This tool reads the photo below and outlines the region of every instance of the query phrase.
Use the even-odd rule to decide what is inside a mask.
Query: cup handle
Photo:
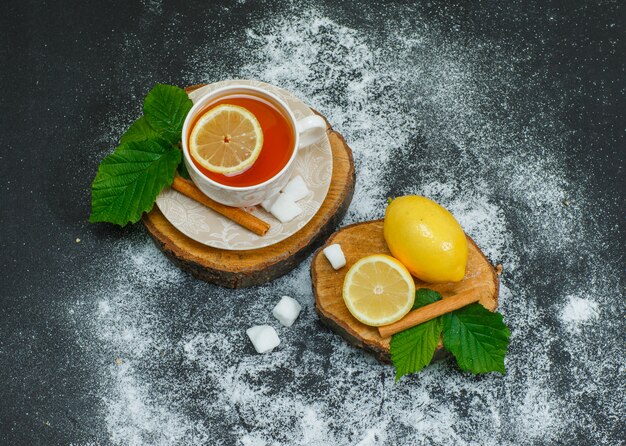
[[[299,149],[310,145],[316,142],[323,137],[326,132],[326,123],[324,119],[317,115],[312,115],[299,120],[296,125],[297,131],[299,135]]]

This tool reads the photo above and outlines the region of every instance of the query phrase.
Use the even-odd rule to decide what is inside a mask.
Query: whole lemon
[[[387,208],[384,221],[384,237],[393,256],[406,266],[413,276],[427,282],[439,282],[460,281],[465,275],[468,251],[467,240],[463,230],[458,222],[450,212],[435,202],[422,196],[410,195],[394,199]]]

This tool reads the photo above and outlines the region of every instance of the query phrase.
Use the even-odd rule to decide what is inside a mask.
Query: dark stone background
[[[0,16],[2,93],[0,97],[0,221],[2,225],[0,283],[0,444],[64,444],[102,438],[102,415],[90,389],[94,379],[75,357],[82,349],[57,310],[69,295],[63,291],[87,271],[91,261],[105,257],[113,240],[144,232],[139,225],[121,230],[105,225],[89,226],[89,187],[99,160],[81,143],[99,138],[97,123],[117,112],[126,117],[136,109],[139,99],[157,82],[180,84],[179,71],[200,41],[215,40],[215,52],[206,58],[223,58],[219,41],[237,42],[242,30],[266,15],[289,13],[289,8],[271,1],[234,4],[226,18],[221,8],[208,2],[162,2],[163,13],[147,20],[142,2],[6,1]],[[625,13],[618,2],[483,2],[477,7],[465,2],[429,2],[419,6],[423,16],[449,31],[462,22],[459,40],[477,35],[543,49],[528,70],[543,69],[554,79],[554,89],[575,91],[562,105],[562,120],[583,136],[566,156],[568,173],[586,178],[590,196],[602,207],[606,228],[619,224],[619,230],[608,235],[607,253],[623,266],[624,214],[624,65],[623,26],[607,26]],[[358,29],[362,6],[354,2],[319,2],[320,8],[335,12],[336,19]],[[132,31],[145,46],[141,66],[126,66],[133,58],[122,39],[122,31]],[[178,27],[162,32],[175,12],[179,17]],[[614,428],[615,444],[623,443],[623,428]],[[585,409],[602,419],[602,408],[591,406]],[[547,23],[552,12],[562,17],[558,23]],[[80,235],[85,240],[80,249],[71,242]],[[55,420],[54,428],[46,428],[41,420]],[[622,305],[623,296],[615,296],[617,305]]]

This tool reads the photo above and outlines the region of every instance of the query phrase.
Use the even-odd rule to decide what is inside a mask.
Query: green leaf
[[[441,317],[434,319],[403,331],[392,336],[390,347],[391,358],[396,370],[396,376],[395,380],[397,381],[403,376],[412,373],[418,372],[430,363],[435,352],[440,339],[442,327]],[[416,297],[413,309],[427,305],[441,299],[440,294],[432,290],[422,288],[416,291]]]
[[[120,142],[123,144],[129,142],[137,142],[158,138],[159,134],[151,127],[144,115],[136,121],[131,126],[124,134],[121,138]]]
[[[402,376],[420,371],[430,363],[436,350],[440,338],[442,327],[442,323],[440,317],[416,326],[403,331],[392,336],[390,347],[391,358],[396,370],[396,375],[395,380],[398,381]]]
[[[421,288],[416,291],[415,301],[413,305],[412,310],[417,309],[426,305],[436,302],[442,298],[441,294],[433,290],[425,288]]]
[[[443,340],[445,348],[454,355],[460,368],[473,373],[483,373],[495,371],[505,374],[504,359],[509,342],[510,331],[504,323],[502,315],[498,313],[493,313],[476,303],[447,314],[443,316]]]
[[[187,165],[183,162],[181,162],[178,167],[178,174],[182,177],[186,179],[191,180],[191,178],[186,166]]]
[[[142,213],[151,209],[157,196],[164,187],[171,184],[177,168],[182,158],[181,153],[177,146],[180,140],[183,123],[193,104],[183,89],[173,86],[158,84],[149,92],[144,101],[144,115],[135,122],[121,138],[121,143],[115,151],[103,160],[92,185],[92,212],[90,216],[90,222],[106,221],[123,226],[130,222],[138,221]]]
[[[97,174],[92,185],[92,212],[90,216],[90,222],[110,222],[124,227],[128,222],[134,223],[139,220],[143,212],[149,211],[152,207],[157,196],[164,187],[172,183],[177,166],[181,160],[181,151],[165,141],[156,139],[139,142],[128,142],[119,146],[113,153],[105,158],[101,163]]]
[[[150,126],[166,140],[174,144],[180,142],[182,129],[185,118],[192,106],[192,102],[187,95],[184,90],[174,86],[161,84],[157,84],[148,94],[144,101],[144,114]]]

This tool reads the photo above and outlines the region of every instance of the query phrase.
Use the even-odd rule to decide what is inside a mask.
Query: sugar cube
[[[297,206],[290,196],[281,193],[271,207],[270,212],[279,220],[283,223],[286,223],[292,220],[302,212],[301,208]]]
[[[262,330],[263,326],[259,325],[255,325],[246,330],[246,333],[252,342],[252,339],[256,338],[260,331]]]
[[[279,196],[279,193],[277,193],[263,201],[261,204],[261,206],[265,211],[270,212],[271,212],[271,208],[272,206]]]
[[[273,308],[272,313],[275,318],[283,325],[287,327],[291,327],[299,315],[302,308],[298,301],[288,296],[283,296],[276,306]]]
[[[308,195],[309,191],[301,175],[297,175],[296,177],[292,178],[282,191],[285,195],[289,196],[295,202],[300,200],[304,198]]]
[[[341,248],[340,244],[332,244],[325,248],[324,248],[323,252],[326,257],[331,264],[334,269],[337,270],[341,268],[346,265],[346,260],[343,252]]]
[[[250,339],[257,353],[264,353],[272,351],[277,346],[280,344],[280,340],[274,328],[268,325],[257,325],[246,330],[246,333]]]

